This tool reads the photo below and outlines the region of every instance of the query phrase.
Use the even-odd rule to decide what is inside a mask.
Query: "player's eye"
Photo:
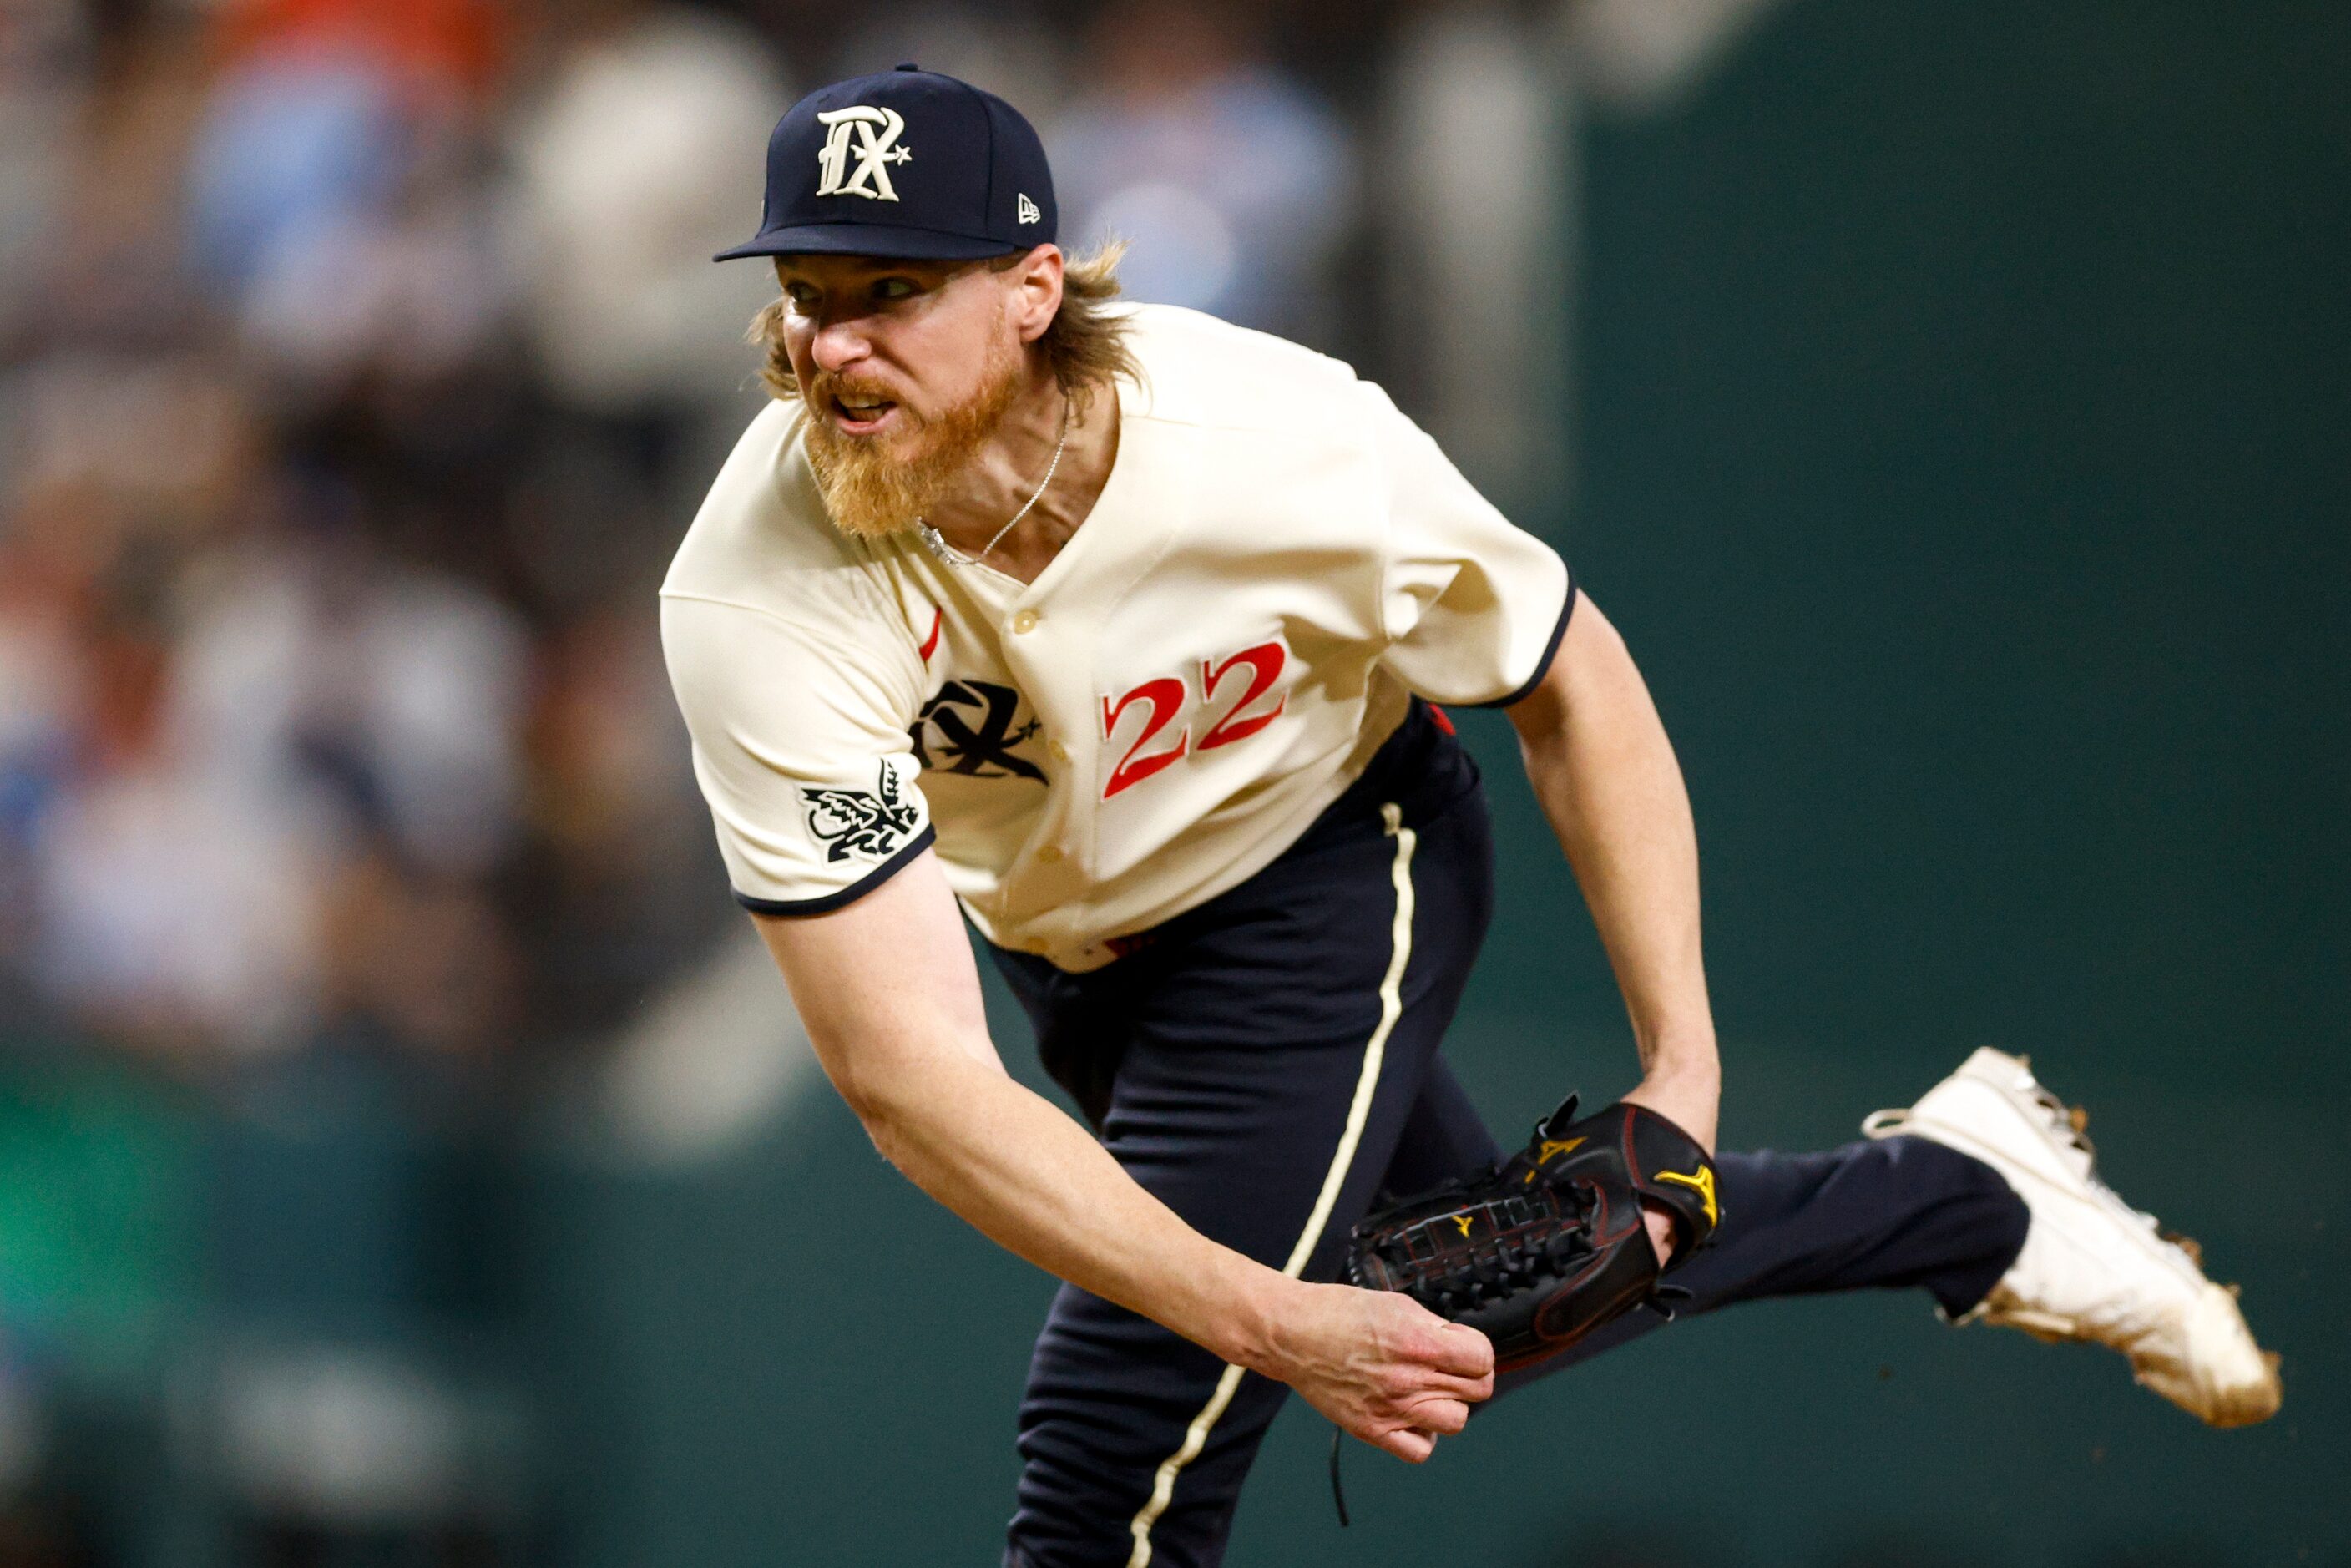
[[[877,299],[893,300],[907,298],[918,291],[916,283],[913,279],[901,277],[879,278],[872,286],[872,294]]]
[[[796,308],[805,312],[813,307],[820,298],[820,292],[810,284],[796,281],[783,285],[783,291],[786,297]]]

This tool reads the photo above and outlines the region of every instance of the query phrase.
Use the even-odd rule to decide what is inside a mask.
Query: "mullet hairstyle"
[[[1122,291],[1116,270],[1127,249],[1127,241],[1112,238],[1086,255],[1066,258],[1062,300],[1052,321],[1035,344],[1073,409],[1081,413],[1095,393],[1121,376],[1140,382],[1143,372],[1129,340],[1130,317],[1113,304]],[[786,350],[783,327],[789,302],[780,296],[755,315],[747,337],[766,354],[760,376],[771,397],[786,402],[799,398],[798,382]],[[988,263],[991,271],[1009,270],[1026,253],[1019,251]]]

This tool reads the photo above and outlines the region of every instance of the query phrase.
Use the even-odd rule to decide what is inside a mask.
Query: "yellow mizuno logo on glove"
[[[1713,1225],[1723,1218],[1723,1211],[1714,1204],[1714,1166],[1698,1166],[1686,1176],[1680,1171],[1657,1171],[1657,1179],[1662,1183],[1673,1183],[1678,1187],[1687,1187],[1707,1201],[1707,1225]]]
[[[1719,1222],[1719,1209],[1713,1167],[1701,1165],[1695,1172],[1687,1174],[1662,1171],[1656,1173],[1655,1179],[1660,1182],[1669,1182],[1689,1187],[1700,1194],[1709,1227]]]

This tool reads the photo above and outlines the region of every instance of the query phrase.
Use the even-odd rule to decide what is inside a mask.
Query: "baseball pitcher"
[[[1719,1067],[1702,966],[1696,840],[1677,761],[1626,645],[1552,549],[1499,516],[1379,389],[1327,357],[1188,311],[1116,304],[1115,253],[1066,256],[1042,145],[1019,111],[963,82],[906,67],[825,87],[789,110],[771,136],[760,231],[724,257],[768,257],[781,292],[755,325],[772,395],[717,476],[662,591],[665,653],[734,891],[771,948],[829,1078],[898,1169],[992,1239],[1065,1281],[1037,1343],[1019,1428],[1023,1470],[1004,1561],[1016,1568],[1218,1563],[1243,1478],[1278,1404],[1293,1389],[1350,1435],[1416,1462],[1491,1395],[1687,1313],[1769,1296],[1885,1286],[1921,1290],[1946,1313],[2117,1348],[2143,1383],[2215,1426],[2267,1417],[2281,1390],[2228,1290],[2098,1179],[2081,1124],[2017,1059],[1981,1050],[1910,1109],[1873,1117],[1859,1142],[1811,1155],[1716,1152]],[[1479,775],[1444,710],[1501,707],[1620,980],[1639,1055],[1638,1087],[1591,1116],[1564,1104],[1507,1151],[1475,1113],[1439,1051],[1492,911],[1492,845]],[[1007,1076],[987,1031],[967,925],[1017,994],[1083,1124]]]

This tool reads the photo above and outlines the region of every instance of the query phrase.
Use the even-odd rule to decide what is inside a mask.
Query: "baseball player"
[[[1873,1117],[1867,1139],[1820,1154],[1714,1154],[1719,1073],[1701,957],[1695,834],[1676,759],[1626,647],[1554,551],[1498,515],[1377,387],[1305,349],[1180,309],[1115,305],[1114,253],[1074,261],[1058,248],[1053,183],[1034,130],[1003,100],[905,65],[815,91],[775,128],[758,234],[722,257],[772,257],[781,295],[757,323],[773,395],[718,475],[662,590],[664,649],[734,891],[772,950],[830,1079],[897,1168],[991,1239],[1065,1281],[1037,1343],[1018,1435],[1023,1467],[1007,1564],[1217,1563],[1246,1469],[1290,1389],[1358,1438],[1416,1462],[1498,1388],[1496,1347],[1461,1302],[1505,1293],[1524,1249],[1488,1249],[1440,1290],[1338,1283],[1356,1224],[1390,1200],[1438,1189],[1437,1218],[1472,1239],[1476,1183],[1538,1183],[1554,1155],[1596,1142],[1551,1121],[1526,1155],[1506,1162],[1438,1051],[1492,909],[1491,843],[1479,777],[1444,707],[1500,706],[1519,732],[1527,777],[1572,865],[1626,998],[1641,1074],[1607,1124],[1667,1139],[1688,1168],[1634,1159],[1637,1204],[1562,1198],[1565,1252],[1637,1234],[1640,1297],[1664,1262],[1693,1312],[1775,1294],[1916,1287],[1945,1312],[2121,1349],[2142,1382],[2216,1426],[2264,1418],[2281,1395],[2229,1291],[2098,1180],[2080,1125],[2017,1059],[1983,1050],[1908,1111]],[[1008,1077],[987,1031],[967,922],[1034,1020],[1043,1062],[1090,1126]],[[1641,1333],[1658,1314],[1635,1310],[1501,1363],[1503,1387]]]

